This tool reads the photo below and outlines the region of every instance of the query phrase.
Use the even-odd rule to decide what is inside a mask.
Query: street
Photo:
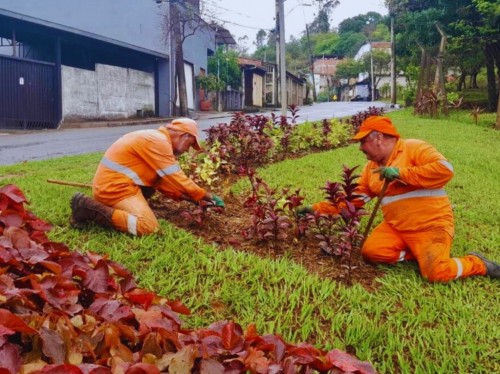
[[[114,141],[124,134],[134,130],[158,128],[159,124],[150,124],[148,125],[139,125],[115,127],[86,128],[53,130],[42,130],[26,133],[0,132],[0,165],[10,165],[22,162],[41,160],[65,156],[105,151]],[[372,106],[380,107],[389,110],[389,104],[380,102],[330,102],[326,103],[319,103],[309,106],[300,107],[298,122],[313,121],[329,118],[341,118],[355,114]],[[231,113],[206,114],[200,111],[197,121],[202,131],[202,138],[206,137],[204,130],[218,123],[226,123],[230,121]],[[280,116],[281,111],[270,111],[262,114],[268,115],[272,112]]]

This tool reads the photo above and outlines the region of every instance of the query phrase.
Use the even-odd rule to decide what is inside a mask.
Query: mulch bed
[[[186,202],[176,202],[157,194],[150,200],[150,205],[158,218],[165,219],[177,226],[202,238],[208,243],[216,243],[218,248],[223,249],[231,247],[236,250],[243,251],[266,258],[278,259],[285,256],[289,259],[301,265],[311,273],[316,274],[322,278],[334,280],[347,284],[347,270],[337,258],[326,254],[319,249],[318,240],[311,237],[297,241],[292,239],[280,242],[280,249],[271,249],[264,243],[260,243],[254,239],[245,239],[240,233],[251,226],[251,212],[242,205],[246,196],[224,196],[226,206],[223,214],[211,213],[201,226],[188,221],[180,214],[184,211],[193,209],[193,204]],[[374,279],[385,275],[381,270],[364,262],[359,253],[354,253],[352,263],[353,267],[350,277],[350,284],[359,284],[369,290],[375,289],[378,284]]]

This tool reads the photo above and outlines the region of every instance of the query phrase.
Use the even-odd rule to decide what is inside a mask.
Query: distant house
[[[331,92],[332,88],[340,86],[340,82],[336,77],[337,65],[343,61],[336,56],[332,55],[323,55],[325,56],[317,57],[313,62],[313,70],[315,77],[316,93],[325,92]]]
[[[255,107],[278,107],[281,105],[279,101],[280,97],[278,90],[278,80],[277,65],[259,60],[247,58],[239,58],[239,64],[242,70],[243,78],[244,104],[246,108]],[[294,104],[299,106],[304,104],[306,81],[304,78],[298,77],[287,71],[286,74],[287,106]]]
[[[351,99],[366,100],[371,100],[371,89],[370,72],[364,72],[359,74],[356,85],[352,89]],[[385,52],[391,56],[391,42],[372,42],[363,45],[355,55],[354,59],[358,61],[366,55],[371,53],[372,49],[374,51],[380,50]],[[374,75],[376,79],[375,84],[376,97],[380,97],[380,89],[384,86],[390,86],[391,82],[390,70],[390,66],[387,66],[387,69],[385,69],[380,73],[375,72]],[[403,87],[406,86],[406,80],[403,74],[401,73],[396,76],[396,84]]]
[[[0,111],[0,128],[57,128],[61,122],[77,118],[84,119],[126,118],[147,113],[159,116],[168,116],[172,114],[174,91],[173,77],[174,71],[172,47],[164,30],[165,18],[169,11],[170,3],[166,1],[138,0],[42,0],[1,0],[0,5]],[[195,73],[207,68],[207,56],[215,50],[215,32],[204,27],[188,37],[183,45],[189,109],[196,110],[198,103],[194,82]]]

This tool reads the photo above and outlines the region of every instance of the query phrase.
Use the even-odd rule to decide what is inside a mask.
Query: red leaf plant
[[[44,233],[51,227],[24,209],[25,197],[16,186],[9,185],[0,189],[0,373],[94,374],[117,373],[130,374],[181,373],[298,373],[325,372],[375,373],[372,366],[338,350],[326,352],[306,344],[294,345],[285,343],[279,335],[258,335],[254,326],[250,325],[245,332],[236,322],[220,321],[206,328],[192,330],[183,328],[178,314],[189,314],[189,310],[179,301],[170,301],[152,292],[137,287],[133,277],[127,269],[103,256],[93,253],[84,254],[71,250],[63,244],[51,242]]]

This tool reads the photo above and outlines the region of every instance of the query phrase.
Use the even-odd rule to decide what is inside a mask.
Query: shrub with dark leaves
[[[361,124],[365,119],[371,116],[383,116],[384,114],[384,108],[370,107],[367,110],[359,112],[348,119],[345,121],[353,127],[354,132],[358,131]]]
[[[224,321],[215,323],[206,328],[192,330],[183,328],[178,314],[190,314],[189,310],[179,301],[170,301],[150,291],[138,287],[131,273],[121,265],[95,253],[84,254],[71,250],[64,244],[50,241],[45,233],[52,227],[24,208],[25,195],[15,185],[7,185],[0,190],[0,373],[66,373],[73,374],[200,373],[211,374],[234,373],[291,373],[331,372],[374,373],[373,366],[339,350],[323,351],[306,344],[293,345],[285,342],[277,335],[259,335],[252,324],[244,331],[236,322]]]

